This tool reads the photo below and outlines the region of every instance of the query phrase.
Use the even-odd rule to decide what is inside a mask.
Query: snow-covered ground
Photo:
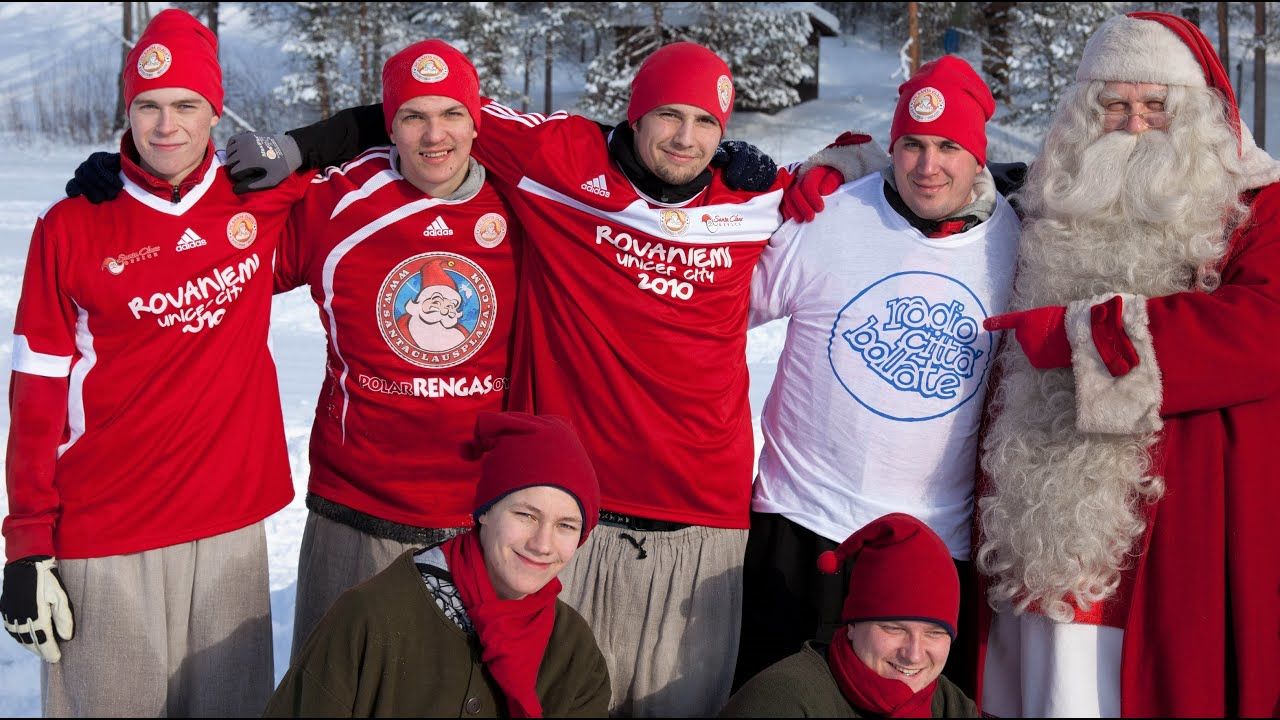
[[[875,43],[857,38],[826,38],[821,48],[821,98],[775,114],[739,113],[731,121],[728,135],[752,141],[782,163],[799,161],[846,129],[864,129],[886,146],[899,77],[897,53],[881,51]],[[275,298],[272,316],[272,343],[278,367],[287,435],[297,497],[289,506],[268,520],[268,530],[277,679],[286,670],[292,624],[295,567],[305,514],[302,503],[308,472],[307,448],[312,415],[323,372],[324,344],[316,309],[303,289]],[[7,396],[10,340],[29,237],[36,216],[62,193],[62,187],[80,160],[101,147],[77,146],[0,137],[0,398]],[[119,63],[107,37],[118,21],[119,8],[103,3],[58,4],[8,3],[0,5],[0,113],[41,84],[50,57],[73,56],[85,61]],[[39,665],[37,659],[0,635],[0,716],[35,716],[39,714]],[[752,330],[748,342],[752,405],[758,431],[758,418],[784,338],[785,324],[777,322]],[[1001,127],[998,115],[992,126],[989,156],[995,160],[1028,160],[1035,154],[1037,139],[1023,130]],[[223,52],[258,52],[271,45],[240,11],[224,15],[224,38],[238,37],[239,47],[229,40]],[[561,68],[557,74],[556,99],[569,104],[580,94],[581,73]],[[7,404],[0,402],[0,438],[7,436],[9,420]],[[278,50],[268,62],[258,63],[265,71],[280,73]],[[7,513],[7,494],[0,490],[0,515]],[[1280,125],[1271,120],[1272,136],[1280,135]],[[532,95],[541,98],[540,87]]]

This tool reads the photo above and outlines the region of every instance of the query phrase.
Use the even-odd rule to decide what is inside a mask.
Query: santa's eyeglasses
[[[1116,130],[1126,126],[1130,117],[1138,116],[1150,129],[1163,129],[1168,126],[1175,113],[1165,110],[1153,110],[1140,112],[1119,112],[1103,111],[1099,112],[1105,130],[1110,131]]]

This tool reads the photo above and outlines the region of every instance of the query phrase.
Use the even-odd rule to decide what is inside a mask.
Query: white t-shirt
[[[870,521],[891,512],[909,513],[929,525],[947,544],[954,558],[968,559],[979,424],[997,338],[981,328],[984,318],[1006,311],[1017,250],[1019,219],[1001,196],[990,218],[964,233],[929,240],[890,206],[883,192],[884,178],[878,173],[846,184],[827,199],[826,210],[810,224],[788,223],[777,231],[757,268],[752,285],[752,325],[787,316],[791,317],[776,376],[761,417],[764,442],[751,506],[756,512],[777,513],[837,543]]]

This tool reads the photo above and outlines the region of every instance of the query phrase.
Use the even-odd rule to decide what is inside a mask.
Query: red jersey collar
[[[122,136],[120,150],[122,171],[129,179],[152,194],[171,202],[176,202],[183,197],[195,186],[203,180],[213,160],[216,148],[211,138],[202,162],[184,178],[180,184],[175,186],[165,180],[155,177],[140,166],[140,155],[132,139],[132,130],[128,129]]]

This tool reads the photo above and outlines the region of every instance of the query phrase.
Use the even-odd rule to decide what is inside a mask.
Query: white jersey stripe
[[[120,176],[124,184],[124,190],[140,203],[158,212],[173,216],[181,216],[193,207],[211,187],[223,163],[220,152],[215,154],[207,171],[201,182],[189,190],[185,196],[177,203],[172,203],[167,199],[161,198],[135,183],[121,171]]]
[[[12,366],[14,371],[47,377],[67,377],[70,372],[72,357],[39,353],[32,350],[27,339],[24,335],[14,335]]]
[[[376,148],[376,152],[370,151],[354,160],[341,166],[331,166],[322,170],[323,174],[319,174],[311,180],[311,184],[317,184],[325,182],[335,175],[344,175],[349,171],[360,166],[364,163],[376,158],[390,158],[390,152],[388,147]]]
[[[337,244],[325,259],[322,274],[324,298],[323,309],[327,316],[330,340],[335,354],[342,364],[342,373],[338,381],[343,393],[343,404],[340,421],[343,442],[345,445],[345,422],[350,399],[347,383],[349,372],[349,366],[341,350],[338,335],[338,324],[333,312],[334,288],[334,278],[337,266],[344,256],[365,240],[380,230],[405,218],[439,204],[440,200],[429,197],[406,204],[370,222]]]
[[[389,170],[382,170],[361,185],[359,189],[346,193],[335,206],[330,216],[331,221],[349,206],[356,202],[367,198],[386,185],[398,179],[400,175]]]
[[[659,211],[639,198],[620,211],[610,211],[593,207],[526,177],[519,180],[518,189],[575,209],[611,223],[621,224],[666,242],[713,245],[767,240],[780,224],[778,209],[783,190],[779,189],[755,197],[744,203],[698,206],[685,211],[688,217],[687,231],[674,237],[661,226]],[[700,219],[703,214],[731,216],[739,216],[743,219],[739,225],[713,233],[706,230]]]
[[[76,345],[81,357],[71,370],[68,395],[67,420],[69,431],[68,440],[57,448],[57,457],[61,457],[84,434],[86,427],[84,400],[84,383],[88,374],[96,364],[96,353],[93,346],[93,337],[88,327],[88,312],[77,305]]]

